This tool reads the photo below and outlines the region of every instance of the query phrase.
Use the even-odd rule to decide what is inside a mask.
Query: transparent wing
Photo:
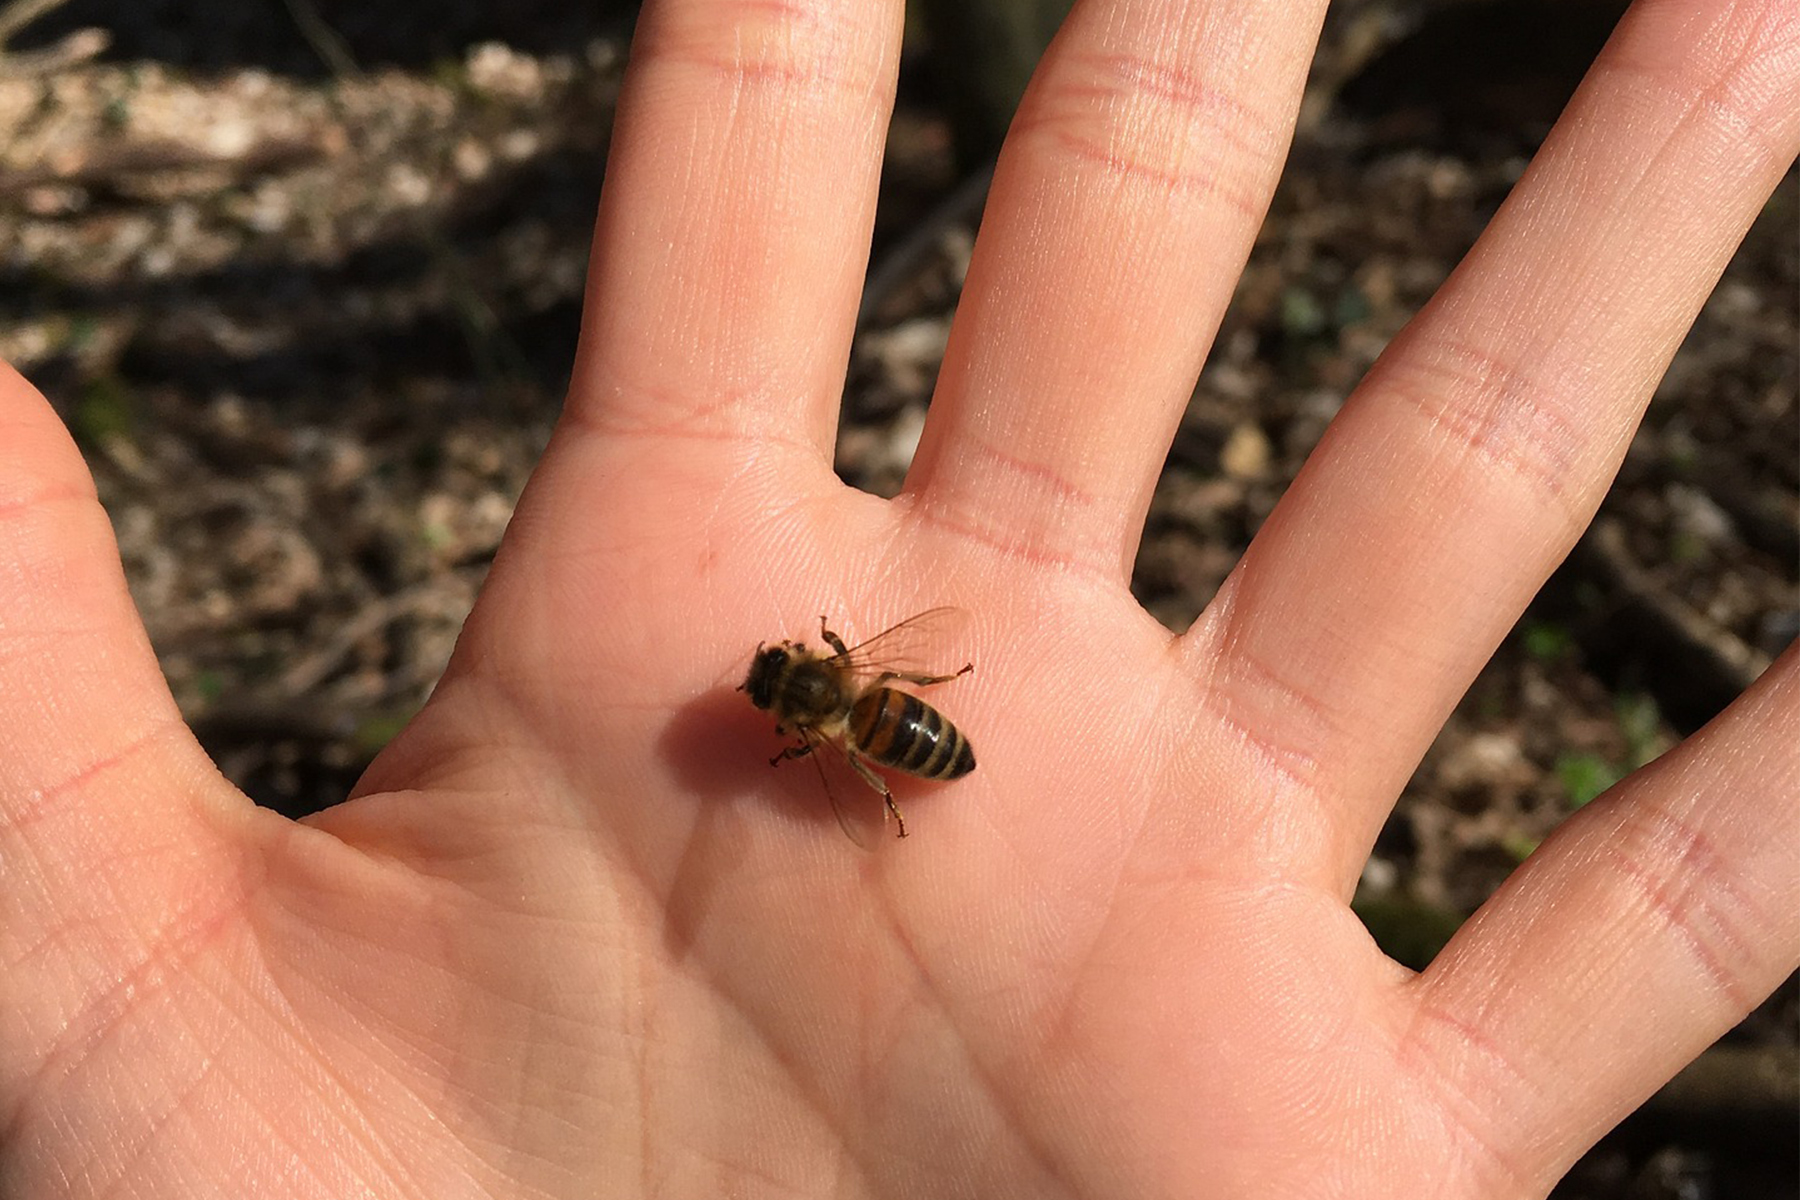
[[[873,847],[847,808],[838,791],[832,784],[821,758],[820,748],[826,744],[841,754],[845,753],[836,743],[803,729],[799,731],[800,738],[812,749],[807,756],[813,761],[820,781],[840,828],[858,848],[866,852],[872,851]],[[882,810],[885,824],[886,811],[884,806]]]
[[[909,617],[849,648],[846,653],[834,656],[834,661],[855,671],[864,673],[894,670],[921,673],[942,673],[955,669],[961,662],[949,663],[947,659],[955,656],[954,637],[967,621],[967,611],[951,606],[939,606]]]

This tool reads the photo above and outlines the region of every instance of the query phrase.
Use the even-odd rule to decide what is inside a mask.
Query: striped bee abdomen
[[[882,765],[925,778],[948,780],[958,778],[974,770],[975,761],[967,739],[945,716],[912,694],[881,686],[864,693],[853,706],[847,725],[849,739],[859,753]]]

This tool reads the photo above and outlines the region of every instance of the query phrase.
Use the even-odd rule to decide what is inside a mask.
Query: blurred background
[[[83,445],[118,534],[133,590],[178,701],[223,769],[260,802],[296,815],[335,802],[430,692],[558,410],[575,339],[588,240],[635,4],[557,0],[3,0],[0,15],[0,351],[50,396]],[[1800,629],[1800,184],[1791,172],[1734,260],[1659,390],[1598,520],[1481,676],[1408,786],[1366,869],[1357,909],[1393,955],[1417,967],[1560,819],[1718,713]],[[1356,381],[1480,233],[1625,7],[1615,0],[1337,0],[1328,19],[1286,175],[1167,462],[1137,565],[1135,591],[1153,614],[1179,630],[1205,605]],[[918,437],[1000,137],[1067,0],[935,0],[914,7],[838,453],[844,479],[879,494],[896,490]],[[1566,1198],[1776,1198],[1800,1195],[1800,1004],[1794,980],[1589,1155],[1554,1194]]]

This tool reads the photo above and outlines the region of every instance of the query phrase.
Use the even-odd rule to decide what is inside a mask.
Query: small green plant
[[[95,449],[113,438],[129,438],[135,426],[135,404],[130,391],[116,376],[106,375],[91,379],[81,391],[72,417],[71,426],[78,443],[89,449]]]
[[[1620,780],[1625,772],[1601,756],[1589,753],[1576,753],[1559,756],[1556,765],[1556,773],[1572,806],[1578,808],[1590,802]]]
[[[1707,540],[1689,531],[1679,530],[1670,534],[1669,547],[1670,557],[1676,564],[1691,565],[1703,560],[1710,554],[1711,546]]]
[[[61,349],[72,356],[79,358],[95,346],[100,332],[100,322],[90,314],[77,314],[69,318],[63,330]]]
[[[1281,323],[1284,332],[1297,340],[1306,340],[1320,336],[1327,328],[1327,315],[1317,299],[1310,292],[1298,287],[1289,287],[1283,292],[1281,304]]]
[[[421,526],[419,531],[421,539],[427,549],[433,552],[440,552],[453,544],[455,536],[452,530],[441,521],[426,521]]]
[[[1626,764],[1629,769],[1636,769],[1655,759],[1667,748],[1667,742],[1662,733],[1660,710],[1654,698],[1647,693],[1627,692],[1615,698],[1615,714],[1627,745]]]
[[[361,750],[371,755],[381,750],[402,730],[410,719],[410,714],[390,713],[376,713],[359,720],[354,732],[354,741]]]
[[[1551,622],[1533,622],[1524,623],[1521,633],[1523,644],[1527,652],[1532,658],[1545,663],[1559,661],[1567,657],[1573,648],[1574,640],[1570,631],[1563,625]]]
[[[197,673],[194,680],[195,688],[201,698],[209,704],[216,703],[224,694],[225,680],[218,670],[207,669]]]
[[[1332,317],[1334,323],[1340,329],[1358,324],[1368,319],[1372,313],[1373,307],[1365,293],[1358,287],[1349,284],[1337,296]]]
[[[1541,842],[1538,838],[1516,831],[1504,836],[1500,843],[1501,849],[1516,862],[1522,862],[1535,852]]]
[[[1654,698],[1647,693],[1628,691],[1616,694],[1613,701],[1614,715],[1624,748],[1616,757],[1585,751],[1563,753],[1555,762],[1555,773],[1572,808],[1578,808],[1590,802],[1631,772],[1657,758],[1672,743],[1664,732],[1660,710]],[[1531,647],[1531,630],[1526,630],[1527,647]]]
[[[1462,924],[1463,918],[1460,914],[1401,893],[1383,896],[1359,897],[1353,901],[1352,908],[1382,951],[1398,962],[1415,970],[1423,970]]]

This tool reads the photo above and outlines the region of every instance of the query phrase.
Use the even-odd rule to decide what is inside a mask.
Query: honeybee
[[[885,780],[869,765],[873,763],[929,779],[952,780],[969,774],[976,765],[968,739],[949,719],[915,695],[886,685],[894,680],[925,687],[957,678],[973,670],[971,663],[948,675],[933,675],[906,670],[905,642],[958,610],[939,608],[920,613],[850,648],[820,617],[820,637],[832,652],[828,655],[792,641],[760,645],[741,688],[756,707],[775,714],[778,734],[796,734],[800,740],[770,760],[772,767],[786,759],[810,756],[822,742],[834,746],[869,786],[879,793],[902,838],[907,835],[904,819]],[[820,776],[841,826],[857,845],[865,844],[852,825],[820,766]]]

